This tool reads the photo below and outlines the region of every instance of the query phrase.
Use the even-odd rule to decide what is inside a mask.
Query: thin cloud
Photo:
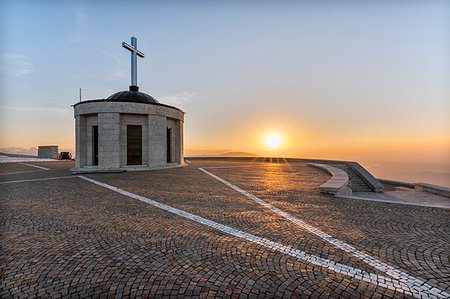
[[[89,32],[88,24],[87,20],[87,16],[84,5],[80,5],[73,9],[73,14],[75,18],[76,27],[75,31],[67,35],[67,38],[69,45],[80,44],[91,47],[97,43],[96,41]],[[120,59],[109,51],[105,49],[99,47],[95,47],[96,50],[102,53],[111,58],[120,65],[125,65],[124,61]]]
[[[26,56],[18,54],[2,53],[1,58],[0,67],[1,73],[18,77],[29,74],[33,72],[33,65],[29,62],[27,60]]]
[[[80,6],[75,9],[74,13],[77,25],[81,26],[85,26],[86,22],[86,16],[84,6]]]
[[[76,32],[68,34],[67,38],[69,46],[70,45],[72,45],[85,42],[85,36],[82,34],[78,32]]]
[[[73,15],[75,22],[76,28],[77,28],[75,32],[70,33],[67,37],[69,45],[71,45],[86,42],[86,37],[82,32],[86,30],[87,26],[87,22],[86,21],[87,19],[84,6],[78,4],[77,7],[73,8]]]
[[[170,104],[174,104],[178,105],[182,104],[186,102],[191,102],[194,97],[198,96],[198,94],[193,92],[185,91],[182,92],[174,95],[163,97],[166,102]]]
[[[47,112],[58,114],[63,114],[65,115],[70,113],[69,109],[67,108],[44,107],[40,107],[20,106],[0,106],[0,110],[22,111],[29,112],[44,112],[49,113]]]
[[[106,81],[111,82],[115,81],[120,80],[126,77],[126,73],[120,70],[114,70],[106,77]]]
[[[97,50],[105,54],[114,60],[120,65],[125,65],[124,61],[118,58],[118,57],[114,55],[110,52],[102,48],[96,47]]]

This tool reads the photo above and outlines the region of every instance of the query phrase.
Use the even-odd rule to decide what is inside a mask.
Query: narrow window
[[[93,151],[92,160],[92,165],[98,165],[98,126],[92,126],[92,135],[93,141],[92,139],[93,148],[92,146]]]
[[[171,128],[168,127],[167,130],[167,163],[171,163],[172,161],[172,132]]]

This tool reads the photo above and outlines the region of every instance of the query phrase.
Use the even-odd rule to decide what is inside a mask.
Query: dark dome
[[[145,93],[137,91],[122,91],[114,94],[108,97],[107,100],[111,100],[126,101],[134,102],[153,103],[159,103],[156,99],[149,95]]]

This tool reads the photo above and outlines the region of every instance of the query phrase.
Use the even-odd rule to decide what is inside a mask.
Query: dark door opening
[[[93,158],[92,165],[98,165],[98,126],[92,126],[93,145]]]
[[[172,137],[171,128],[167,128],[167,159],[167,163],[171,163],[172,161],[171,149],[172,141]]]
[[[127,128],[127,165],[142,165],[142,126],[132,125],[128,125]]]

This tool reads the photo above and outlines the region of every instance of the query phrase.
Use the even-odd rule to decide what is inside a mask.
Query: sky
[[[450,166],[450,1],[287,1],[1,1],[0,6],[0,148],[17,147],[27,148],[55,144],[64,149],[74,150],[74,122],[72,105],[78,101],[80,87],[83,100],[105,98],[118,91],[127,90],[130,83],[130,54],[120,46],[123,41],[130,42],[131,35],[138,38],[138,47],[146,56],[138,61],[138,83],[140,90],[151,95],[163,103],[175,106],[185,111],[185,154],[219,153],[237,151],[273,156],[340,159],[360,161],[424,162]],[[282,140],[279,148],[271,149],[265,145],[265,136],[272,132]]]

